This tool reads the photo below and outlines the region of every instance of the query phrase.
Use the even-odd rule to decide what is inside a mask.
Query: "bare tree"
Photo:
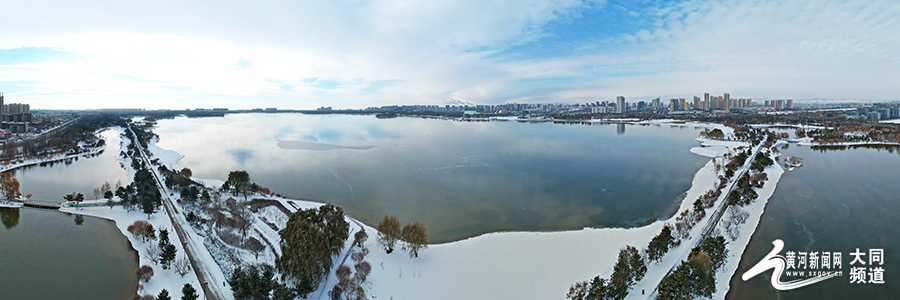
[[[108,181],[106,181],[101,185],[100,190],[101,195],[103,195],[107,192],[112,190],[112,188]]]
[[[247,206],[243,203],[235,203],[234,205],[230,205],[229,209],[232,215],[235,220],[238,227],[242,234],[242,238],[246,238],[246,232],[252,227],[254,215]]]
[[[182,257],[182,258],[176,260],[173,264],[173,268],[179,275],[183,277],[189,273],[191,272],[191,266],[189,261],[186,257]]]
[[[255,254],[255,258],[258,259],[258,255],[267,248],[260,241],[255,238],[251,237],[245,244],[246,248],[251,251]]]
[[[146,249],[145,248],[145,252],[147,256],[153,263],[158,264],[160,260],[161,255],[161,251],[157,245],[156,243],[150,243]]]

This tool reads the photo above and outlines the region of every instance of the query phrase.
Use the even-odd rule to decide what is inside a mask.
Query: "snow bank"
[[[691,152],[698,155],[712,158],[721,156],[728,152],[728,148],[720,146],[713,146],[709,147],[694,147],[690,149]]]
[[[6,201],[0,201],[0,207],[5,208],[19,208],[23,207],[23,203]]]
[[[183,158],[184,156],[176,151],[160,148],[157,144],[158,138],[154,136],[148,145],[149,154],[148,155],[153,158],[158,158],[162,164],[170,168],[174,166],[177,162]]]

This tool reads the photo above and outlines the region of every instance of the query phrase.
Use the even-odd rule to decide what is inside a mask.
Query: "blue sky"
[[[871,100],[894,99],[899,94],[900,46],[900,5],[897,1],[703,0],[670,1],[540,0],[375,1],[355,0],[313,1],[271,0],[263,4],[240,1],[203,2],[166,0],[124,4],[113,0],[88,0],[80,2],[12,0],[0,4],[1,28],[16,28],[0,34],[0,91],[6,94],[8,102],[26,102],[37,108],[98,108],[121,107],[170,108],[224,107],[237,108],[273,107],[306,109],[319,107],[352,108],[397,104],[443,104],[454,100],[470,103],[543,102],[579,103],[612,100],[623,94],[630,101],[730,92],[733,97],[808,99],[819,98]]]

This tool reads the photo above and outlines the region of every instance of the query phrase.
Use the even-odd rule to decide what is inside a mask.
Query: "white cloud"
[[[35,1],[7,1],[0,5],[0,28],[15,28],[0,35],[0,50],[28,46],[54,47],[79,54],[82,59],[0,67],[0,81],[35,81],[34,89],[7,95],[38,107],[86,108],[119,106],[170,107],[257,107],[312,108],[320,106],[355,107],[403,103],[442,103],[449,98],[477,103],[521,101],[573,102],[610,100],[616,95],[626,95],[631,99],[728,92],[737,97],[842,98],[893,98],[900,90],[893,81],[898,77],[900,17],[900,5],[894,1],[690,1],[637,11],[614,7],[608,9],[644,17],[651,26],[624,33],[615,39],[587,39],[573,55],[546,58],[512,57],[502,53],[511,46],[532,44],[548,35],[547,24],[572,20],[588,7],[604,7],[605,2],[572,0],[478,1],[322,1],[218,2],[214,5],[179,1],[129,2],[96,0],[75,2]],[[386,80],[395,82],[373,94],[363,91],[374,82]],[[553,84],[541,80],[563,78]]]

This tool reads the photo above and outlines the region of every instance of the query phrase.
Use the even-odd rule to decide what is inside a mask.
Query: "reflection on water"
[[[461,239],[488,232],[511,230],[556,230],[598,226],[638,226],[675,213],[674,199],[689,188],[695,173],[708,159],[691,153],[699,128],[614,124],[589,126],[508,122],[458,122],[411,118],[377,119],[372,116],[275,114],[232,114],[224,117],[191,119],[183,118],[160,120],[155,131],[160,137],[159,146],[185,155],[175,168],[190,167],[198,179],[225,179],[231,170],[248,170],[252,180],[278,193],[329,202],[342,206],[350,214],[368,224],[377,224],[385,214],[397,215],[403,223],[417,221],[427,225],[431,242],[444,242]]]
[[[137,266],[137,252],[131,249],[128,239],[121,234],[111,221],[94,218],[83,218],[83,225],[72,224],[72,216],[55,211],[21,208],[14,216],[4,209],[0,212],[7,230],[0,230],[0,289],[3,299],[30,300],[59,299],[128,299],[135,293],[137,281],[134,271]],[[8,216],[18,217],[18,226],[10,227],[6,222]]]
[[[5,228],[8,230],[18,225],[20,214],[19,209],[7,208],[0,208],[0,217]]]
[[[20,190],[23,195],[32,194],[31,199],[49,201],[63,201],[63,196],[75,192],[85,194],[88,200],[94,200],[91,197],[93,188],[101,186],[105,181],[113,185],[117,181],[127,184],[128,180],[126,172],[116,160],[119,154],[119,147],[121,139],[116,130],[106,130],[99,135],[106,140],[107,148],[100,153],[89,158],[81,157],[50,163],[18,169],[12,172],[20,183]]]
[[[136,290],[137,280],[134,271],[138,264],[137,253],[130,246],[128,239],[122,235],[111,221],[88,217],[76,216],[55,211],[25,208],[17,209],[0,208],[0,218],[6,230],[0,230],[0,283],[1,299],[130,299]],[[91,158],[74,159],[18,170],[13,173],[21,184],[20,189],[23,194],[33,194],[32,199],[61,201],[64,194],[75,191],[90,195],[93,188],[107,181],[112,183],[120,179],[127,184],[126,173],[115,159],[119,149],[119,138],[116,131],[106,131],[100,134],[107,140],[107,149],[101,154]]]
[[[794,146],[783,152],[782,157],[794,155],[804,158],[804,166],[783,175],[743,256],[738,269],[732,280],[728,299],[847,299],[851,298],[882,299],[895,298],[900,291],[900,259],[899,220],[895,213],[900,210],[900,186],[896,183],[900,174],[900,157],[894,153],[898,148],[870,147],[843,147],[844,151],[833,151],[839,148]],[[782,255],[788,250],[842,252],[844,256],[844,276],[794,290],[778,292],[770,285],[771,271],[761,274],[745,282],[739,277],[771,250],[773,239],[782,239],[786,245]],[[849,284],[849,254],[857,249],[884,249],[884,284]],[[796,277],[783,277],[783,282]]]
[[[320,143],[304,141],[278,141],[278,147],[284,149],[290,149],[313,150],[323,150],[346,149],[367,150],[375,147],[376,146],[368,145],[345,146]]]

